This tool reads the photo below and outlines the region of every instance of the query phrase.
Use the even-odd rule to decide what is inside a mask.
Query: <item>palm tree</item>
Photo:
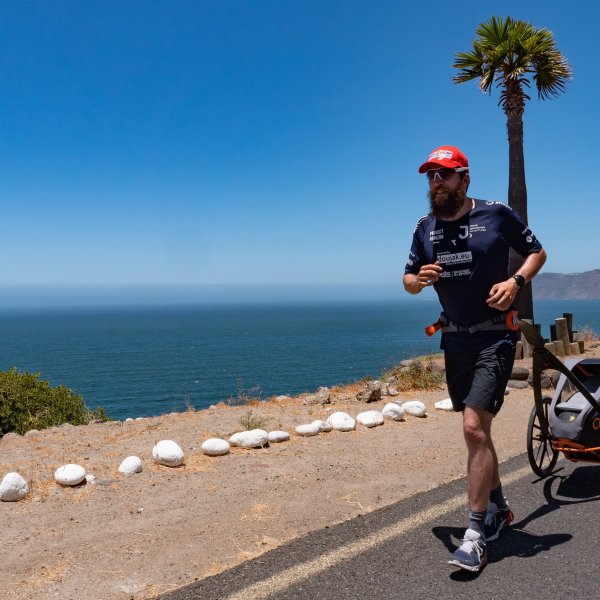
[[[454,83],[462,83],[479,78],[479,88],[484,93],[491,93],[494,83],[501,91],[499,104],[506,114],[509,149],[509,173],[508,202],[527,224],[527,197],[523,145],[523,115],[526,101],[531,99],[526,92],[534,83],[539,99],[543,100],[551,98],[565,91],[568,82],[572,76],[572,70],[566,59],[557,48],[552,32],[544,28],[539,29],[526,22],[509,18],[492,17],[489,21],[480,24],[476,31],[478,38],[472,42],[472,51],[457,53],[453,67],[459,69],[459,74],[452,78]],[[529,284],[517,297],[517,307],[522,318],[533,318],[533,306],[531,288]],[[522,262],[521,257],[511,251],[510,272],[515,272]]]

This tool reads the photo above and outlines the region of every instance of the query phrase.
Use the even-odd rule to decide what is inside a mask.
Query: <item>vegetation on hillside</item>
[[[68,388],[61,385],[53,387],[47,381],[39,379],[40,374],[33,374],[26,372],[20,373],[14,368],[6,372],[0,372],[0,437],[9,432],[14,432],[22,434],[32,429],[42,429],[65,423],[76,425],[86,424],[95,420],[105,421],[109,419],[102,408],[92,410],[86,406],[82,397]]]
[[[386,380],[392,377],[396,380],[393,385],[398,391],[403,392],[413,390],[423,390],[441,386],[444,382],[444,374],[432,359],[413,359],[407,367],[397,365],[384,374],[383,378]]]

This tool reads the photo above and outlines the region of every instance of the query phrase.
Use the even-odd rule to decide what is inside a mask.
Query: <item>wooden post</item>
[[[562,340],[564,347],[564,352],[566,356],[570,356],[570,346],[569,348],[570,341],[567,320],[566,318],[557,318],[555,320],[556,326],[557,340]]]
[[[556,325],[554,324],[550,324],[550,337],[551,341],[555,341],[557,339],[556,330]]]
[[[547,350],[554,354],[555,352],[555,342],[549,341],[550,342],[546,342],[545,345],[544,345]]]
[[[577,342],[572,342],[569,344],[570,354],[573,355],[578,355],[580,354],[579,343]]]
[[[585,337],[583,333],[579,332],[573,332],[573,342],[577,342],[579,345],[580,351],[582,354],[585,353]]]
[[[563,318],[565,318],[566,319],[569,336],[569,341],[571,342],[573,341],[572,334],[573,318],[573,314],[571,313],[563,313]]]
[[[531,358],[533,354],[533,350],[531,346],[522,333],[521,335],[521,339],[523,351],[523,359]],[[533,319],[522,319],[523,321],[533,325]]]
[[[554,354],[558,357],[563,357],[565,356],[564,347],[562,340],[556,340],[552,343],[554,343]]]
[[[523,350],[522,342],[517,340],[516,344],[515,353],[515,360],[519,360],[522,358]]]

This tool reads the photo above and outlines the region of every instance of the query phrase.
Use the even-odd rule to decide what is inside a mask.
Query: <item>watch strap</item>
[[[512,276],[514,277],[513,278],[516,282],[519,287],[520,288],[524,286],[525,284],[525,279],[522,275],[516,274]]]

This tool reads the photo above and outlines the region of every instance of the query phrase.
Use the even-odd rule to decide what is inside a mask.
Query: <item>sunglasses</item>
[[[432,170],[428,170],[426,173],[426,176],[429,182],[433,182],[438,179],[441,181],[446,181],[452,177],[456,173],[464,172],[468,169],[464,167],[460,167],[456,168],[444,168]]]

